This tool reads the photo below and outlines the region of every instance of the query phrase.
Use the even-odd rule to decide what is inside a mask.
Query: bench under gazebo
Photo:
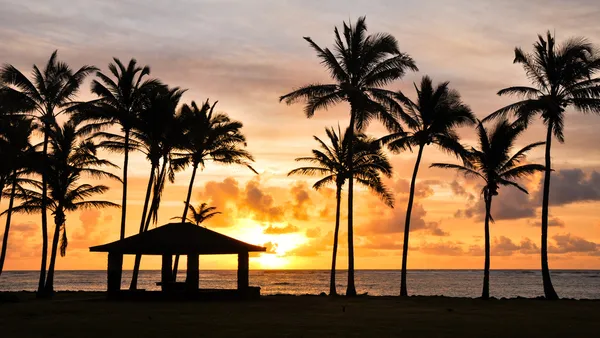
[[[188,299],[209,298],[252,298],[260,295],[260,287],[249,287],[249,252],[265,252],[266,248],[249,244],[199,226],[189,223],[170,223],[160,227],[107,244],[90,247],[91,252],[108,252],[107,289],[109,298],[128,298],[147,297],[153,294],[162,298],[175,298],[179,297]],[[123,255],[139,255],[162,255],[161,281],[157,284],[161,286],[161,292],[130,292],[121,289]],[[199,255],[216,255],[218,254],[234,254],[238,255],[237,290],[211,290],[199,288]],[[186,280],[182,283],[176,283],[172,271],[173,255],[187,256],[187,263]]]

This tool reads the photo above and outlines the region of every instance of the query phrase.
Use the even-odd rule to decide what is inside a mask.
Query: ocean
[[[480,297],[483,274],[481,270],[408,270],[408,289],[410,295],[440,295],[454,297]],[[329,290],[329,270],[259,270],[250,272],[250,286],[261,286],[261,294],[267,295],[276,294],[318,294]],[[490,295],[497,298],[506,297],[535,297],[543,295],[541,272],[536,270],[492,270],[490,280]],[[555,289],[562,298],[589,299],[600,299],[600,270],[553,270],[552,276]],[[372,295],[399,295],[400,272],[396,270],[357,270],[355,280],[357,292]],[[56,271],[55,282],[55,290],[86,291],[104,291],[106,287],[106,271]],[[6,271],[0,277],[0,291],[33,291],[37,288],[38,271]],[[224,270],[200,270],[200,287],[205,288],[236,288],[236,271]],[[159,290],[155,283],[160,280],[160,271],[146,270],[140,272],[138,288],[149,290]],[[347,275],[345,271],[337,271],[337,293],[344,293]],[[122,288],[127,288],[132,271],[124,271]],[[178,280],[185,280],[185,272],[179,272]]]

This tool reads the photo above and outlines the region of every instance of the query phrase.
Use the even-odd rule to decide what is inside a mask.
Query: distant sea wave
[[[480,297],[483,272],[476,270],[408,270],[408,283],[409,293],[413,295],[439,295],[455,297]],[[318,294],[329,291],[329,270],[260,270],[250,272],[250,285],[261,286],[261,294]],[[491,270],[490,292],[492,297],[537,297],[543,295],[540,270]],[[561,297],[580,299],[600,299],[600,270],[554,270],[552,274],[554,286]],[[358,293],[367,293],[371,295],[399,295],[400,273],[396,270],[356,270],[356,285]],[[55,290],[90,291],[102,291],[106,289],[106,271],[56,271]],[[0,278],[0,291],[34,291],[37,285],[38,275],[37,271],[5,271]],[[206,288],[236,288],[237,271],[223,270],[201,270],[200,275],[200,286]],[[147,270],[140,272],[138,287],[149,290],[157,290],[156,282],[160,280],[160,271]],[[346,271],[337,271],[337,293],[345,293]],[[131,271],[124,271],[122,288],[127,288],[131,277]],[[185,280],[185,271],[180,271],[178,279]]]

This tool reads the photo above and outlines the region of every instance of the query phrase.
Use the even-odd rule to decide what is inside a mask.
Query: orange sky
[[[494,95],[499,88],[527,83],[522,70],[511,62],[515,45],[529,49],[537,34],[549,29],[556,30],[558,41],[573,35],[583,35],[600,44],[599,8],[594,1],[470,1],[369,1],[300,1],[292,2],[264,1],[250,5],[242,1],[205,1],[168,3],[139,1],[111,2],[53,0],[33,2],[8,1],[0,12],[0,62],[10,63],[27,73],[33,63],[43,64],[54,49],[59,49],[59,57],[74,67],[93,63],[104,70],[113,55],[125,61],[132,57],[152,67],[152,75],[174,86],[189,88],[182,101],[219,100],[218,109],[243,122],[249,148],[255,157],[258,176],[243,168],[210,165],[197,175],[193,203],[207,202],[225,212],[206,223],[209,228],[257,245],[267,244],[270,253],[250,259],[254,268],[329,268],[335,203],[333,190],[315,192],[310,188],[315,179],[285,176],[295,165],[294,158],[307,155],[315,145],[311,135],[323,136],[327,126],[348,124],[347,107],[341,106],[306,120],[301,105],[287,106],[278,103],[278,97],[305,83],[328,81],[327,74],[301,36],[310,36],[320,45],[331,45],[333,26],[365,14],[371,32],[385,31],[396,36],[402,51],[411,54],[421,71],[412,73],[391,86],[413,96],[412,82],[427,74],[436,81],[450,81],[480,118],[512,100]],[[598,129],[600,117],[568,114],[565,132],[566,144],[553,143],[554,176],[552,182],[550,244],[550,268],[600,269],[600,221],[597,210],[600,205],[600,154]],[[453,160],[432,148],[426,148],[419,176],[412,225],[409,268],[480,268],[482,264],[483,209],[477,183],[443,170],[427,168],[433,162]],[[395,209],[390,209],[371,194],[359,189],[355,201],[356,268],[399,268],[408,183],[414,163],[415,154],[405,153],[391,157],[396,175],[387,183],[396,195]],[[491,210],[496,221],[492,228],[492,268],[539,268],[539,177],[533,177],[527,184],[531,195],[503,187]],[[57,269],[104,269],[105,255],[89,253],[87,247],[118,239],[120,210],[92,210],[67,215],[67,227],[70,238],[67,257],[58,259]],[[40,242],[39,216],[15,216],[5,265],[7,270],[35,269],[39,266]],[[134,234],[138,226],[149,165],[138,153],[131,158],[127,235]],[[167,186],[161,207],[159,225],[181,214],[190,171],[178,174],[175,183]],[[202,257],[200,263],[203,268],[233,268],[236,262],[234,257]],[[520,141],[520,145],[543,139],[543,126],[537,121]],[[112,189],[104,198],[120,203],[120,186],[111,182]],[[338,267],[346,267],[344,229]],[[376,122],[366,132],[379,137],[386,131]],[[475,144],[471,130],[460,130],[464,143]],[[158,268],[160,261],[150,258],[144,260],[141,268]],[[530,155],[529,161],[541,163],[544,155],[540,149]],[[81,93],[81,99],[92,99],[87,83]],[[111,160],[121,165],[122,156],[105,154]]]

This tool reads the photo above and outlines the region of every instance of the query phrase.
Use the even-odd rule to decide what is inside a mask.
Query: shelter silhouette
[[[109,298],[120,298],[140,293],[132,293],[120,289],[122,274],[123,255],[162,255],[161,282],[156,284],[161,286],[162,294],[177,295],[182,295],[186,298],[203,296],[207,298],[220,295],[229,297],[244,298],[260,295],[260,287],[249,287],[249,252],[265,252],[266,248],[249,244],[199,226],[189,223],[170,223],[160,227],[107,244],[90,247],[91,252],[108,252],[107,289]],[[217,254],[238,254],[237,290],[199,290],[199,255],[214,255]],[[184,283],[176,283],[172,271],[172,255],[187,255],[186,279]]]

